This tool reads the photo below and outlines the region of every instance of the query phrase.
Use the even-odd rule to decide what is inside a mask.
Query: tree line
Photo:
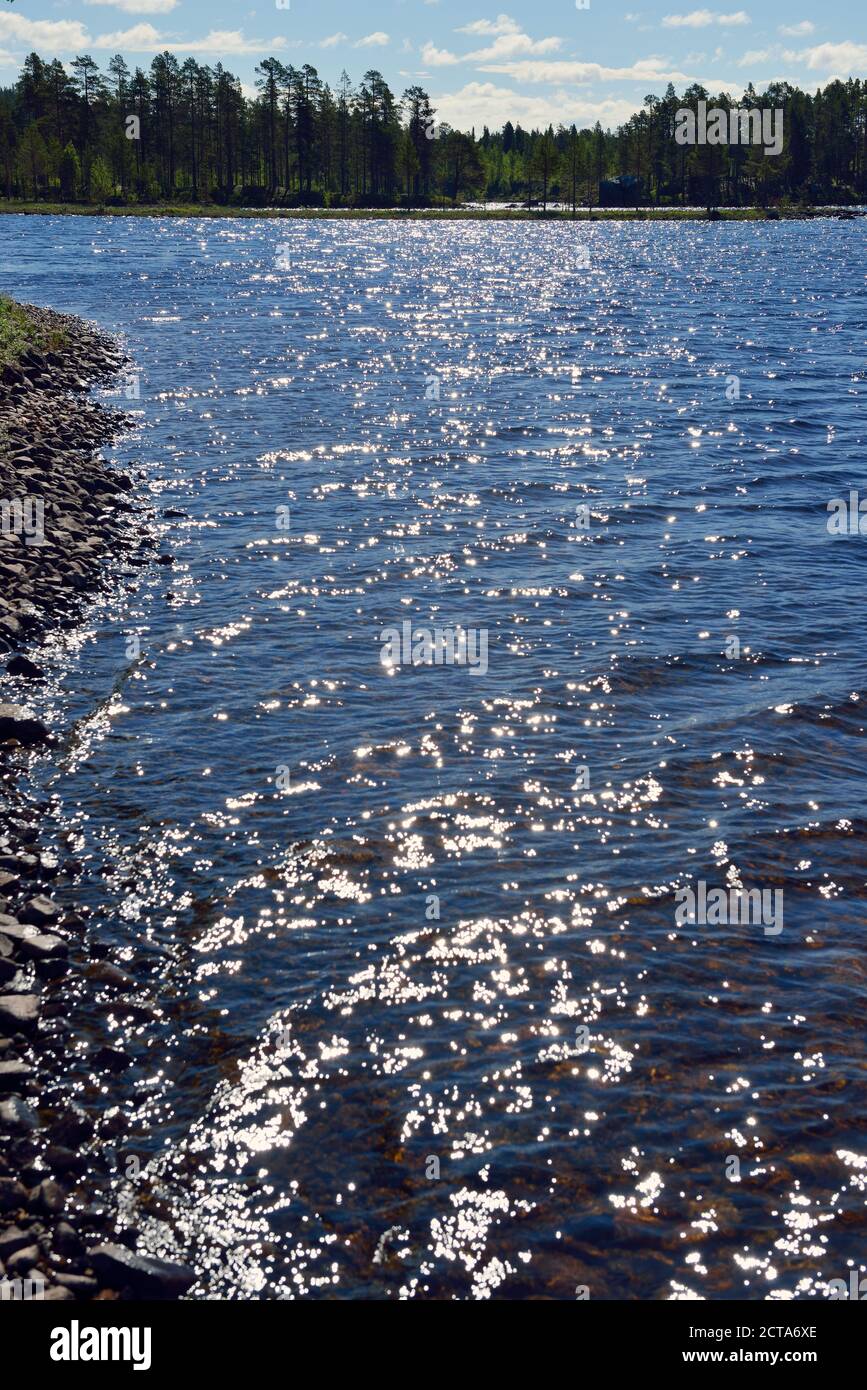
[[[867,194],[867,82],[836,80],[811,95],[783,82],[757,93],[751,84],[738,102],[693,84],[679,97],[670,83],[662,97],[649,93],[636,113],[615,131],[566,125],[530,131],[508,120],[501,130],[460,131],[439,120],[426,90],[415,84],[397,98],[380,72],[370,69],[355,86],[345,71],[334,90],[309,63],[298,67],[267,57],[256,68],[256,95],[245,95],[239,80],[220,63],[210,66],[164,52],[145,71],[114,55],[103,72],[88,54],[65,65],[30,54],[15,85],[0,91],[0,197],[32,201],[96,204],[212,203],[245,206],[371,207],[453,205],[477,200],[592,207],[604,202],[647,205],[864,202]],[[781,155],[768,155],[761,145],[678,145],[674,139],[676,112],[704,101],[723,109],[782,109],[785,141]]]

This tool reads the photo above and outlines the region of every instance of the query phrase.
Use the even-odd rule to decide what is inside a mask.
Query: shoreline
[[[86,1173],[98,1154],[91,1117],[60,1083],[58,1062],[83,1046],[69,1025],[68,989],[87,980],[96,995],[116,984],[120,973],[103,952],[91,951],[89,913],[54,900],[56,890],[67,900],[78,865],[41,846],[40,824],[49,804],[36,802],[25,785],[30,759],[59,746],[59,741],[27,705],[25,692],[46,674],[23,650],[45,634],[80,622],[90,596],[108,582],[107,558],[141,566],[156,560],[156,538],[129,525],[132,517],[149,513],[128,500],[135,482],[101,459],[98,452],[129,427],[129,417],[90,398],[90,387],[114,380],[127,359],[115,341],[82,320],[2,298],[0,302],[0,667],[4,672],[0,686],[0,1298],[64,1301],[133,1297],[178,1297],[193,1283],[193,1271],[135,1255],[133,1235],[115,1236],[112,1214],[101,1200],[95,1205]],[[106,1030],[103,1040],[90,1029],[88,1059],[93,1075],[115,1064]],[[24,700],[6,694],[10,678]]]
[[[819,219],[855,220],[867,217],[867,211],[857,207],[761,208],[614,208],[578,208],[573,216],[571,210],[507,207],[479,208],[352,208],[243,208],[209,204],[128,205],[124,206],[23,203],[0,205],[0,216],[73,216],[150,218],[307,220],[496,221],[577,222],[617,221],[628,222],[723,222],[810,221]]]

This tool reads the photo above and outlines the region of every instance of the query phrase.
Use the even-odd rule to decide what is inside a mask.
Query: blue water
[[[867,227],[864,222],[678,225],[194,221],[0,218],[0,291],[81,314],[124,336],[139,381],[133,428],[112,453],[158,509],[167,565],[125,574],[74,639],[53,639],[44,655],[56,673],[42,711],[68,731],[64,756],[36,773],[59,806],[51,826],[83,864],[70,899],[91,905],[93,942],[134,977],[136,1009],[105,996],[100,1019],[133,1064],[94,1083],[94,990],[81,994],[81,1050],[68,1060],[67,1085],[105,1118],[91,1177],[150,1251],[195,1264],[194,1298],[383,1298],[741,1298],[817,1297],[864,1260],[865,1123],[864,582],[867,536],[830,534],[828,502],[867,488]],[[487,633],[487,667],[384,665],[383,632],[404,622]],[[677,922],[677,889],[700,882],[784,893],[781,924]]]

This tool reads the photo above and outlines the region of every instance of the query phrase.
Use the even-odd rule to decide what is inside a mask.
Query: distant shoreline
[[[654,221],[707,221],[734,222],[780,220],[813,220],[817,218],[853,219],[867,217],[867,211],[857,208],[836,207],[794,208],[672,208],[579,208],[575,211],[559,209],[495,208],[343,209],[313,208],[241,208],[216,205],[180,205],[114,206],[83,204],[0,203],[0,216],[86,216],[164,218],[211,218],[289,220],[512,221],[624,221],[631,222]]]

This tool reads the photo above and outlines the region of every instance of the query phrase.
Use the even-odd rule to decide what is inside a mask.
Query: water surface
[[[195,1264],[195,1298],[480,1298],[768,1298],[815,1297],[864,1258],[865,1092],[863,588],[867,537],[829,535],[827,502],[866,485],[864,416],[867,319],[865,224],[442,224],[3,218],[1,290],[89,317],[124,335],[140,380],[135,429],[114,453],[165,511],[162,547],[176,562],[147,570],[94,612],[82,641],[55,641],[48,713],[68,730],[63,762],[39,773],[83,870],[72,896],[94,908],[93,944],[120,960],[137,985],[133,1001],[108,1006],[109,1028],[134,1065],[94,1079],[93,991],[82,997],[79,1048],[63,1081],[100,1115],[112,1200],[152,1252]],[[382,631],[405,622],[487,631],[487,670],[383,665]],[[784,891],[784,926],[676,924],[675,890],[696,881]]]

